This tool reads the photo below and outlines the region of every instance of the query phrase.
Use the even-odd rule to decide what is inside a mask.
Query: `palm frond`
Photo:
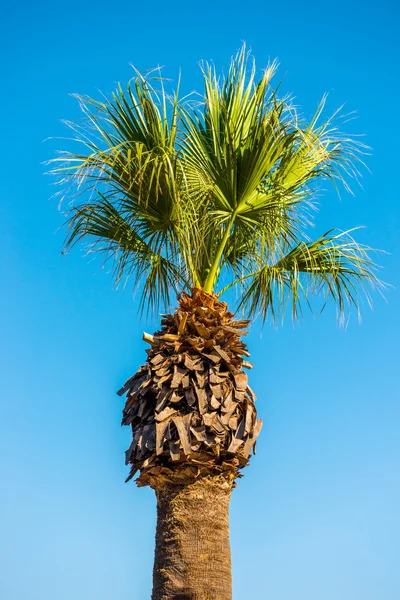
[[[100,199],[93,203],[83,204],[77,207],[73,207],[69,213],[67,223],[66,250],[84,239],[87,241],[91,253],[98,252],[102,253],[106,261],[111,260],[113,264],[113,273],[118,285],[123,278],[133,277],[134,288],[142,288],[141,308],[156,309],[161,304],[169,304],[171,290],[178,294],[184,289],[190,289],[190,285],[185,278],[185,274],[177,263],[176,256],[166,255],[166,248],[162,240],[151,239],[151,243],[147,243],[140,234],[140,222],[128,222],[123,216],[122,212],[100,194]]]
[[[344,174],[356,174],[355,164],[362,149],[360,144],[350,137],[340,134],[335,125],[333,117],[321,122],[321,117],[327,98],[323,99],[310,123],[303,123],[288,100],[278,98],[276,89],[271,88],[270,80],[276,69],[275,63],[269,66],[260,81],[256,84],[254,62],[250,63],[244,47],[233,60],[227,76],[220,82],[213,67],[206,63],[203,67],[205,98],[200,111],[183,111],[185,136],[182,147],[191,190],[203,186],[204,195],[208,192],[210,211],[215,217],[215,228],[226,232],[220,243],[232,247],[231,239],[238,228],[247,228],[262,247],[273,250],[280,246],[283,237],[292,243],[302,237],[303,228],[309,224],[310,210],[313,206],[316,188],[325,179],[345,181]],[[217,246],[212,257],[212,266],[205,284],[207,291],[212,291],[226,250],[221,246]],[[250,243],[247,257],[251,257],[252,247]],[[233,256],[232,250],[228,249],[229,256]]]
[[[293,319],[297,319],[302,313],[302,300],[312,311],[311,297],[323,294],[324,302],[321,311],[325,308],[328,299],[332,298],[337,306],[339,319],[343,322],[346,305],[353,305],[359,309],[360,291],[364,293],[369,301],[368,287],[380,286],[381,284],[376,274],[376,266],[370,257],[371,248],[357,244],[351,236],[352,231],[333,234],[328,232],[312,242],[301,242],[274,264],[266,264],[260,269],[252,274],[248,280],[239,282],[247,285],[242,297],[240,305],[245,308],[252,317],[258,314],[265,321],[270,313],[274,321],[283,316],[288,305],[291,304]]]
[[[108,257],[113,256],[117,281],[135,272],[135,282],[142,280],[142,304],[154,304],[158,292],[161,302],[168,298],[167,288],[175,289],[177,281],[189,281],[192,286],[196,281],[196,274],[191,269],[185,239],[185,224],[192,199],[187,194],[184,175],[176,148],[177,116],[177,96],[170,98],[165,92],[161,80],[161,91],[157,92],[149,80],[138,74],[135,81],[129,84],[126,93],[120,86],[111,99],[100,102],[87,97],[77,97],[86,119],[82,126],[72,126],[81,145],[85,146],[88,152],[78,154],[68,153],[56,160],[57,164],[53,171],[73,196],[75,201],[72,210],[68,212],[67,248],[88,236],[97,238],[96,250],[104,251]],[[83,202],[77,201],[82,196]]]

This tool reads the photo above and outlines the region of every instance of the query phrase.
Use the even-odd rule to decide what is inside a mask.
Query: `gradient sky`
[[[165,76],[176,79],[181,68],[184,92],[201,88],[198,60],[212,58],[220,69],[245,40],[253,50],[260,68],[277,56],[285,90],[292,91],[305,115],[311,115],[324,92],[329,92],[329,111],[346,102],[346,111],[358,111],[358,119],[347,126],[362,134],[373,149],[361,186],[339,200],[332,190],[323,195],[315,233],[363,224],[359,239],[389,252],[379,257],[382,278],[399,288],[398,142],[400,131],[398,115],[399,12],[394,1],[362,1],[269,3],[258,1],[112,3],[70,1],[5,3],[1,13],[2,93],[0,97],[3,174],[0,181],[1,320],[0,515],[0,598],[7,600],[144,600],[150,597],[155,523],[154,492],[125,483],[124,451],[129,444],[129,429],[120,429],[121,400],[114,393],[145,359],[141,332],[156,329],[157,319],[139,319],[130,289],[115,291],[111,278],[76,250],[62,257],[62,221],[43,162],[68,143],[58,140],[43,142],[46,137],[69,135],[60,119],[80,119],[77,103],[68,93],[109,94],[119,80],[125,84],[132,74],[130,62],[144,70],[166,64]],[[386,301],[375,294],[374,311],[364,308],[361,326],[353,315],[346,330],[337,328],[332,307],[319,319],[307,315],[301,325],[294,327],[288,318],[283,328],[252,326],[248,342],[255,366],[250,377],[265,424],[254,459],[233,494],[231,512],[234,600],[398,600],[400,585],[400,488],[399,315],[398,292],[389,288]]]

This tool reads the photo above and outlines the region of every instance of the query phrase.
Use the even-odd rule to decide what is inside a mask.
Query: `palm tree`
[[[367,248],[356,243],[349,232],[330,231],[312,241],[304,234],[312,220],[315,197],[325,179],[336,183],[357,175],[356,165],[363,151],[360,143],[336,129],[336,116],[322,121],[325,97],[308,124],[299,117],[288,98],[281,99],[270,83],[277,66],[272,62],[258,80],[254,62],[243,47],[233,60],[226,77],[218,78],[212,65],[202,64],[205,88],[204,96],[180,99],[178,92],[168,96],[160,73],[141,75],[138,71],[125,91],[120,85],[111,98],[100,101],[78,96],[86,120],[82,126],[72,125],[83,153],[63,153],[54,169],[74,199],[68,214],[66,248],[87,239],[92,252],[99,252],[112,261],[117,282],[130,277],[141,294],[140,309],[170,306],[171,293],[178,296],[178,309],[163,316],[159,332],[143,335],[148,345],[146,363],[127,381],[118,394],[127,394],[122,423],[132,427],[132,442],[125,457],[131,468],[128,480],[138,472],[137,486],[150,486],[156,491],[158,511],[152,600],[178,599],[231,599],[231,572],[228,513],[231,492],[255,445],[261,426],[255,410],[255,396],[248,383],[249,354],[242,340],[250,320],[236,319],[219,296],[234,286],[239,290],[239,311],[249,317],[281,319],[289,303],[294,320],[301,316],[302,302],[310,306],[312,296],[320,295],[323,306],[330,297],[336,303],[340,320],[347,305],[359,306],[360,291],[366,292],[366,285],[379,283]]]

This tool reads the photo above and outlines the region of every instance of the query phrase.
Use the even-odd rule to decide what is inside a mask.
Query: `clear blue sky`
[[[139,320],[129,289],[115,291],[110,277],[76,251],[62,257],[61,219],[41,163],[66,144],[43,139],[67,134],[61,119],[79,119],[78,107],[68,93],[111,93],[117,81],[126,82],[132,74],[129,62],[144,70],[166,64],[165,75],[174,79],[181,68],[185,92],[201,86],[197,62],[204,57],[223,67],[244,39],[252,48],[260,68],[277,56],[285,87],[310,116],[324,92],[330,92],[329,106],[332,110],[343,103],[360,114],[352,129],[366,134],[366,141],[373,149],[361,188],[339,200],[332,190],[324,195],[315,233],[365,224],[360,240],[390,252],[381,258],[383,278],[399,288],[398,142],[400,131],[398,115],[399,13],[394,0],[320,2],[181,2],[72,2],[9,2],[2,8],[0,45],[2,50],[0,224],[1,277],[0,312],[1,317],[0,518],[0,597],[7,600],[144,600],[150,597],[156,504],[151,490],[125,484],[124,450],[129,443],[129,428],[120,429],[121,400],[114,393],[145,358],[140,332],[156,328],[156,320]],[[282,329],[252,327],[249,343],[255,365],[251,377],[265,425],[252,464],[234,492],[231,510],[234,600],[398,600],[400,585],[400,502],[399,312],[398,292],[389,289],[386,302],[376,295],[373,313],[365,308],[362,326],[352,317],[346,331],[337,328],[331,308],[319,319],[307,316],[301,326],[293,328],[289,318]]]

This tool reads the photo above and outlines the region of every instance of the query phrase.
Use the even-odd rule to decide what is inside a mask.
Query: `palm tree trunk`
[[[229,538],[229,521],[228,512],[232,486],[232,482],[220,475],[212,475],[193,480],[185,485],[170,482],[156,488],[157,504],[157,521],[155,559],[153,575],[153,589],[152,600],[232,600],[231,561]]]
[[[234,480],[241,476],[240,470],[247,465],[261,427],[261,420],[257,419],[254,392],[249,388],[247,374],[242,370],[252,365],[244,360],[249,354],[242,340],[248,321],[235,319],[225,303],[200,289],[194,288],[191,296],[182,292],[177,311],[173,314],[163,315],[162,328],[153,336],[146,334],[144,339],[151,344],[146,362],[125,384],[118,393],[127,394],[122,423],[132,427],[132,442],[126,453],[126,463],[132,465],[128,480],[140,470],[137,486],[150,486],[156,491],[158,512],[152,600],[232,600],[228,513],[229,503]]]

